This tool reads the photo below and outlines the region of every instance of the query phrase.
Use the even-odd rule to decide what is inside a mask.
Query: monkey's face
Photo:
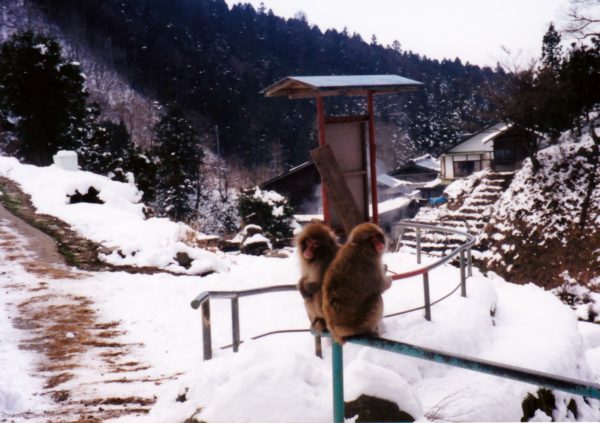
[[[314,238],[305,238],[300,244],[301,253],[303,258],[310,261],[315,257],[315,251],[319,248],[320,244],[319,240]]]
[[[298,236],[296,242],[301,258],[307,262],[327,260],[331,260],[338,248],[334,235],[328,227],[320,223],[313,223],[306,226]]]
[[[382,255],[385,251],[386,246],[385,245],[385,238],[383,234],[379,232],[377,232],[370,237],[371,245],[372,243],[373,248],[377,254]]]

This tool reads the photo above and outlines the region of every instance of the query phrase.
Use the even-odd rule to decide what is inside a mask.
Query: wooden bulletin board
[[[367,168],[367,162],[368,116],[352,116],[350,117],[330,117],[325,119],[325,134],[326,144],[331,148],[361,216],[363,222],[369,221],[368,177]],[[332,228],[342,228],[342,223],[336,211],[330,194],[328,200]]]

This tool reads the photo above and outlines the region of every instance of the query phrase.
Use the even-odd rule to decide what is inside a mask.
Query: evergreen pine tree
[[[541,57],[543,65],[547,68],[551,70],[557,75],[560,69],[562,60],[562,47],[560,46],[561,38],[560,34],[556,30],[552,22],[542,40],[542,55]]]
[[[88,117],[85,127],[87,132],[85,137],[85,141],[78,150],[80,166],[85,170],[104,175],[111,176],[122,174],[128,170],[126,164],[131,156],[134,152],[135,148],[125,125],[121,121],[119,124],[106,120],[98,122],[100,112],[98,106],[95,104],[88,108]],[[124,179],[120,177],[116,179]]]
[[[27,31],[15,35],[1,45],[0,52],[0,106],[4,120],[3,126],[14,132],[19,143],[16,154],[26,162],[41,165],[51,164],[53,155],[60,149],[75,149],[81,144],[84,133],[83,125],[86,115],[86,100],[87,94],[84,89],[84,78],[77,63],[68,62],[62,57],[60,47],[57,42],[49,38]]]
[[[200,146],[199,136],[178,107],[170,106],[155,127],[157,146],[155,151],[158,161],[156,188],[156,198],[158,211],[176,221],[185,221],[191,219],[196,211],[193,205],[193,195],[199,196],[199,171],[203,156],[203,152]]]

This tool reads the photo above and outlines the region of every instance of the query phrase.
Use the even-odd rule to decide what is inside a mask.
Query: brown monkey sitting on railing
[[[322,309],[322,283],[324,274],[339,249],[339,246],[333,233],[327,226],[321,223],[311,223],[304,227],[302,231],[297,235],[295,243],[298,249],[301,269],[301,278],[298,284],[299,291],[304,299],[305,306],[308,317],[311,323],[311,329],[318,334],[322,333],[326,329],[324,317]]]
[[[385,275],[381,259],[386,247],[384,234],[378,226],[370,223],[364,223],[355,227],[350,234],[347,243],[341,248],[325,274],[323,282],[323,309],[327,327],[335,341],[342,344],[347,337],[360,334],[371,335],[378,335],[378,326],[383,316],[383,306],[382,293],[391,286],[391,278]]]

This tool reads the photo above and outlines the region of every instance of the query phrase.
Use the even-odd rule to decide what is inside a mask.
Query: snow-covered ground
[[[302,300],[297,292],[283,292],[240,299],[241,336],[244,341],[238,353],[220,347],[231,343],[231,317],[229,300],[211,301],[213,360],[202,362],[201,312],[190,307],[191,300],[203,290],[239,290],[271,285],[295,283],[299,276],[297,258],[292,250],[288,258],[270,258],[231,254],[221,254],[222,271],[202,278],[164,274],[146,275],[115,272],[88,273],[81,279],[60,279],[49,281],[59,291],[92,299],[100,320],[119,321],[124,332],[118,341],[138,346],[132,353],[137,361],[148,364],[147,377],[173,379],[161,384],[131,384],[126,387],[138,395],[158,396],[150,413],[135,419],[146,422],[181,422],[193,415],[205,422],[330,422],[332,417],[330,343],[324,340],[324,359],[315,357],[312,337],[307,332],[274,335],[252,341],[253,336],[280,329],[308,328]],[[382,337],[583,380],[597,381],[600,376],[600,326],[578,322],[575,313],[550,293],[536,286],[511,284],[492,274],[485,276],[474,269],[474,276],[468,279],[466,299],[458,292],[432,308],[432,321],[426,321],[421,310],[383,320]],[[349,344],[344,347],[345,387],[346,401],[366,393],[393,401],[420,421],[519,421],[522,416],[521,403],[527,392],[535,393],[538,387]],[[50,407],[48,398],[35,394],[44,383],[35,372],[36,353],[17,348],[25,335],[10,324],[24,295],[8,288],[17,282],[33,288],[41,279],[10,258],[11,252],[0,248],[2,295],[0,299],[0,416],[10,419],[14,413]],[[20,177],[21,166],[6,159],[0,160],[1,174],[18,180],[41,211],[65,217],[62,210],[75,205],[64,205],[65,190],[48,184],[45,197],[38,197],[34,180],[61,180],[55,168],[26,168],[32,178]],[[78,213],[71,223],[85,235],[84,214],[95,222],[96,239],[106,239],[127,229],[127,225],[119,225],[117,232],[102,220],[119,221],[116,214],[101,211],[113,207],[124,214],[133,205],[106,198],[106,204]],[[384,295],[386,315],[424,304],[421,277],[396,282]],[[459,283],[459,269],[445,264],[430,274],[432,300],[442,297]],[[70,390],[85,390],[88,380],[105,376],[93,373],[97,363],[87,355],[81,368],[75,369],[75,377],[63,385]],[[580,421],[600,421],[600,402],[576,397]],[[415,256],[403,253],[386,253],[385,260],[391,270],[398,272],[416,267]],[[158,225],[144,227],[144,241],[156,246],[170,237]],[[552,417],[556,420],[574,420],[566,409],[571,396],[556,392],[557,409]],[[71,172],[70,186],[86,189],[91,173]],[[122,386],[107,384],[97,387],[105,397],[121,395]],[[537,414],[540,421],[550,418]],[[132,421],[131,415],[120,421]]]
[[[69,224],[84,236],[104,246],[109,251],[100,257],[107,262],[116,265],[146,266],[162,268],[177,273],[200,274],[212,271],[226,271],[225,265],[216,255],[194,246],[199,241],[206,237],[186,225],[172,222],[165,218],[155,218],[145,219],[143,211],[144,205],[140,202],[141,194],[133,184],[117,182],[90,172],[65,170],[55,165],[44,167],[20,164],[15,158],[0,157],[0,175],[18,182],[23,190],[31,195],[31,199],[38,212],[48,214],[59,218]],[[87,203],[69,204],[70,198],[74,193],[86,194],[91,187],[100,192],[97,197],[105,204]],[[181,266],[175,258],[178,253],[186,253],[192,260],[191,266],[187,269]]]

